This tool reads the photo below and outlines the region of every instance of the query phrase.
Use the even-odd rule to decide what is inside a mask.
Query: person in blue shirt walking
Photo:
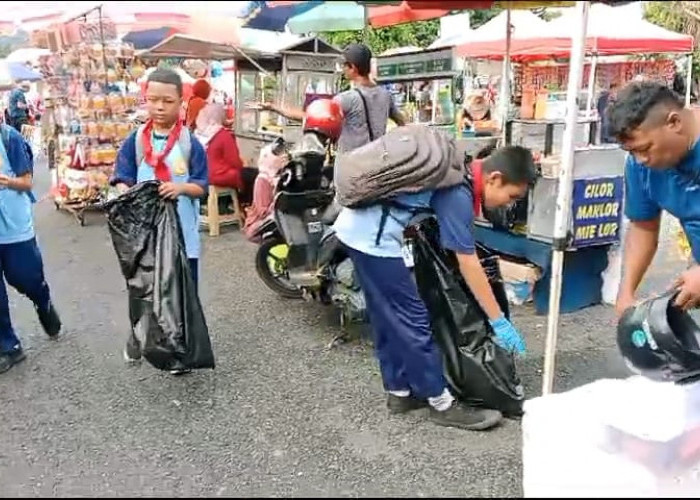
[[[36,239],[33,221],[32,206],[34,199],[32,194],[33,156],[29,145],[19,133],[7,125],[1,124],[2,140],[0,144],[0,270],[4,279],[0,279],[0,374],[7,371],[26,357],[11,321],[8,296],[5,281],[30,299],[33,303],[43,328],[49,337],[56,337],[61,331],[61,322],[52,302],[48,285],[44,276],[42,257]]]
[[[657,250],[662,209],[679,219],[691,246],[694,264],[679,276],[674,286],[678,289],[676,304],[686,309],[698,307],[700,302],[700,233],[700,125],[690,109],[685,108],[683,98],[661,82],[650,81],[633,82],[620,91],[616,101],[609,109],[610,130],[629,154],[625,167],[625,213],[630,222],[623,248],[623,276],[617,297],[616,310],[619,315],[635,304],[637,289],[650,265]]]
[[[28,105],[26,97],[26,93],[30,91],[30,83],[26,81],[23,81],[10,93],[8,107],[9,109],[10,125],[20,132],[21,132],[22,125],[28,124],[29,120]]]
[[[422,300],[402,254],[403,233],[415,209],[432,209],[438,221],[442,246],[456,254],[460,269],[471,291],[487,315],[494,330],[497,343],[507,349],[521,353],[526,349],[520,334],[502,312],[477,255],[471,227],[482,206],[490,208],[509,205],[526,194],[528,187],[535,179],[536,172],[531,152],[525,148],[514,146],[498,150],[482,161],[475,161],[471,166],[472,190],[465,185],[395,197],[396,204],[413,209],[404,211],[392,207],[390,217],[382,217],[382,206],[375,206],[359,209],[343,208],[334,226],[338,238],[346,247],[365,295],[369,318],[375,334],[375,347],[387,396],[387,403],[390,413],[399,414],[430,406],[432,420],[437,424],[471,430],[485,430],[498,424],[502,417],[499,411],[472,408],[455,401],[444,379],[440,356],[432,339],[429,314]]]
[[[149,75],[146,93],[147,108],[150,117],[147,123],[131,134],[120,148],[115,166],[115,172],[111,182],[122,192],[137,183],[152,180],[161,180],[159,192],[166,199],[177,200],[177,211],[180,220],[191,271],[194,281],[198,282],[201,247],[199,231],[200,213],[200,198],[206,193],[208,173],[206,152],[202,145],[183,124],[179,117],[182,101],[182,81],[177,73],[168,69],[157,69]],[[141,347],[132,330],[124,354],[128,362],[141,360]]]

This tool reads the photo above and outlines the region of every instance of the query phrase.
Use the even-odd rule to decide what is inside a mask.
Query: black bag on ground
[[[439,242],[439,229],[434,218],[429,218],[411,227],[407,236],[412,239],[416,280],[420,294],[430,314],[433,336],[442,353],[444,375],[456,398],[471,405],[500,410],[504,415],[514,417],[522,415],[524,392],[516,370],[514,356],[495,344],[487,317],[469,290],[459,271],[454,253],[443,250]],[[483,248],[478,248],[478,253],[496,298],[507,317],[509,313],[508,302],[498,264],[498,257]]]
[[[115,199],[103,204],[107,214],[109,231],[128,288],[130,321],[135,335],[141,343],[143,357],[156,368],[163,370],[214,368],[215,363],[207,326],[194,281],[191,274],[175,202],[165,200],[158,195],[159,181],[149,181],[138,185]]]

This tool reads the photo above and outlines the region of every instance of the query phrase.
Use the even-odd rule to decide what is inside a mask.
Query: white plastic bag
[[[639,376],[622,380],[601,380],[564,393],[544,396],[526,402],[523,423],[523,484],[525,497],[594,498],[675,497],[700,498],[700,465],[695,461],[689,464],[679,462],[678,448],[669,454],[668,442],[689,437],[698,441],[695,436],[700,428],[700,384],[684,386],[655,382]],[[662,457],[658,451],[644,454],[645,450],[665,450]]]

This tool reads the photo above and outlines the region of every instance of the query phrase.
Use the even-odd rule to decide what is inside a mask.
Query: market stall
[[[175,34],[149,50],[140,53],[141,58],[178,57],[217,60],[234,60],[236,73],[235,80],[235,132],[241,155],[246,166],[254,166],[263,146],[280,136],[293,143],[300,137],[301,129],[299,125],[249,105],[254,102],[275,102],[304,109],[314,98],[335,95],[339,80],[338,64],[341,51],[316,37],[305,38],[286,46],[265,51],[217,43],[184,35]]]
[[[498,127],[490,116],[489,104],[485,99],[483,112],[470,130],[463,131],[460,125],[461,111],[456,104],[469,97],[464,95],[464,61],[455,56],[452,48],[448,47],[385,55],[381,55],[376,58],[376,81],[389,89],[396,105],[410,123],[421,123],[447,130],[451,135],[455,136],[460,151],[474,155],[489,144],[495,141]]]
[[[129,69],[134,57],[133,46],[116,42],[116,33],[109,29],[98,8],[97,12],[91,11],[52,31],[60,34],[60,42],[51,55],[43,57],[42,70],[46,75],[45,95],[46,111],[43,124],[49,135],[49,167],[53,175],[53,193],[56,207],[72,213],[82,226],[85,221],[84,214],[86,210],[99,209],[100,203],[110,195],[109,179],[112,174],[119,146],[134,128],[129,116],[138,106],[138,94],[125,92],[127,82],[134,80]]]
[[[597,145],[595,125],[598,117],[588,112],[590,101],[587,94],[579,89],[579,81],[575,82],[575,94],[571,98],[572,84],[559,66],[535,66],[532,62],[567,54],[572,48],[570,36],[578,26],[579,19],[567,14],[567,19],[576,19],[567,25],[565,38],[562,28],[555,27],[530,38],[513,38],[509,47],[512,59],[529,67],[516,76],[516,86],[537,86],[536,98],[526,99],[524,90],[520,109],[508,109],[504,141],[509,144],[521,144],[535,150],[543,172],[527,199],[510,211],[504,224],[498,227],[481,218],[475,231],[479,241],[505,255],[529,261],[540,269],[539,277],[532,289],[532,297],[538,314],[547,314],[550,302],[550,284],[552,273],[552,257],[557,248],[563,248],[565,262],[560,303],[562,312],[568,312],[601,302],[602,274],[607,267],[609,246],[619,242],[623,197],[623,176],[625,153],[615,145]],[[572,138],[575,149],[572,158],[573,195],[569,199],[572,221],[567,221],[566,236],[562,239],[553,233],[560,173],[565,153],[565,141],[561,140],[561,132],[565,132],[565,121],[574,109]],[[679,45],[676,34],[667,35],[673,40],[672,46],[656,44],[662,37],[658,31],[645,42],[638,30],[633,42],[628,39],[620,41],[616,49],[613,35],[603,36],[595,30],[582,42],[589,47],[602,46],[607,54],[631,52],[653,51],[655,47],[688,50],[688,44]],[[502,57],[506,51],[507,37],[497,40],[468,43],[454,49],[461,56],[487,58]],[[640,69],[641,63],[630,62],[606,73],[605,79]],[[554,91],[547,90],[546,72],[561,77]],[[597,4],[594,9],[610,14],[612,7]],[[667,68],[668,64],[657,62],[653,69]],[[569,106],[572,98],[576,108]],[[555,140],[558,131],[560,139]]]

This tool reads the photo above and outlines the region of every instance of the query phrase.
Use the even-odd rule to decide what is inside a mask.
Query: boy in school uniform
[[[182,82],[178,74],[168,69],[157,69],[149,75],[146,98],[149,120],[127,138],[121,147],[117,159],[112,184],[123,192],[136,183],[159,179],[162,183],[158,192],[166,199],[177,200],[177,211],[181,224],[191,271],[194,281],[198,282],[201,246],[199,233],[200,211],[200,198],[206,193],[208,176],[206,150],[179,118],[182,101]],[[141,360],[141,346],[132,331],[124,353],[126,361],[131,362]]]
[[[5,281],[30,299],[33,303],[42,326],[48,336],[54,338],[61,332],[61,322],[52,302],[48,285],[44,276],[42,257],[36,239],[33,220],[32,205],[35,201],[31,192],[33,183],[33,157],[30,146],[16,130],[5,124],[0,124],[1,139],[0,144],[0,271],[5,279],[0,279],[0,373],[4,373],[26,358],[19,339],[14,330],[10,316],[9,303]]]

